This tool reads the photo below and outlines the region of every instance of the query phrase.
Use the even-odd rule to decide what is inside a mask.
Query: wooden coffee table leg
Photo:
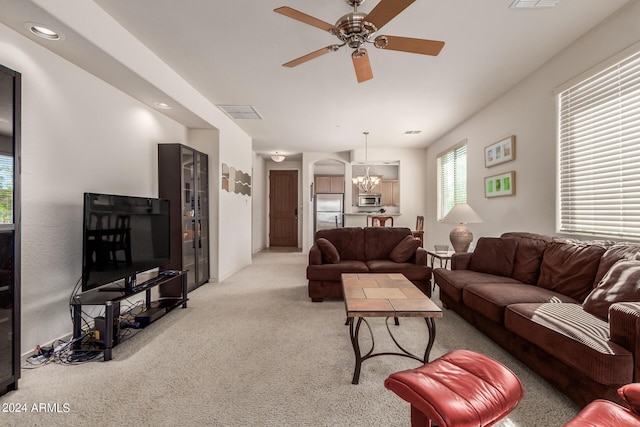
[[[428,363],[430,354],[435,340],[436,332],[435,319],[432,317],[424,317],[427,325],[429,336],[427,347],[425,351],[424,360],[423,358],[424,363]]]

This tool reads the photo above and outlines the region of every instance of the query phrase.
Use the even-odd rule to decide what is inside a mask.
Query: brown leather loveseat
[[[566,240],[528,233],[505,233],[499,238],[480,238],[473,253],[455,254],[452,258],[452,270],[436,269],[434,275],[443,305],[455,311],[477,328],[519,359],[582,407],[597,398],[621,402],[616,390],[623,385],[640,380],[640,275],[639,244]]]
[[[401,227],[348,227],[325,230],[319,230],[315,235],[314,243],[309,252],[309,262],[306,272],[309,296],[315,302],[320,302],[325,298],[343,298],[341,273],[401,273],[426,294],[430,296],[431,269],[427,265],[427,251],[419,247],[419,240],[414,238],[410,229]]]

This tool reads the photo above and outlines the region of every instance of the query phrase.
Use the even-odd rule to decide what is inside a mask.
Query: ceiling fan
[[[381,0],[369,14],[359,13],[357,9],[366,0],[344,0],[353,8],[353,12],[343,16],[333,25],[321,20],[286,6],[277,8],[273,11],[329,32],[340,40],[341,44],[333,44],[283,64],[286,67],[294,67],[330,52],[336,51],[346,45],[350,48],[354,49],[351,55],[357,79],[359,83],[372,79],[373,75],[367,51],[363,46],[366,43],[371,43],[377,48],[436,56],[440,53],[445,43],[441,41],[430,40],[384,35],[379,35],[374,38],[375,33],[416,0]]]

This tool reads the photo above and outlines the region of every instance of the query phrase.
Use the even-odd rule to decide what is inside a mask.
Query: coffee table
[[[362,362],[370,358],[383,355],[395,355],[411,358],[427,364],[435,338],[436,331],[434,318],[442,317],[442,310],[403,275],[399,273],[381,274],[361,274],[351,273],[341,275],[343,288],[344,298],[351,340],[355,355],[355,366],[352,383],[358,385]],[[423,317],[427,325],[428,333],[428,342],[423,358],[407,352],[397,341],[392,333],[388,322],[391,317],[395,318],[397,326],[399,317]],[[373,353],[375,344],[371,329],[365,317],[386,317],[386,323],[387,329],[393,341],[401,352],[391,352]],[[363,356],[359,344],[359,332],[363,320],[370,331],[372,341],[371,349]]]

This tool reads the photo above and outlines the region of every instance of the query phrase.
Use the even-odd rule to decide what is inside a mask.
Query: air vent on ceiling
[[[413,135],[420,134],[421,132],[421,130],[408,130],[404,132],[403,135]]]
[[[233,119],[248,119],[261,120],[262,118],[252,105],[218,105],[218,109],[219,108],[226,114]]]
[[[533,8],[548,8],[557,6],[560,0],[514,0],[510,7],[514,9]]]

